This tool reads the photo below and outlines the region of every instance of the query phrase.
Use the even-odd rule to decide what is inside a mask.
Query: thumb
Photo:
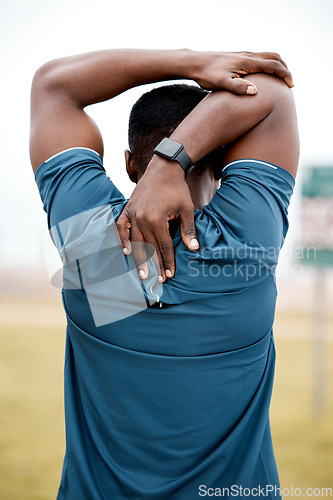
[[[224,82],[224,86],[225,90],[227,90],[235,94],[241,95],[242,94],[255,95],[257,91],[257,90],[256,86],[252,83],[242,78],[229,76]]]
[[[183,241],[188,248],[194,251],[199,249],[199,243],[197,237],[194,220],[194,211],[189,211],[181,214],[181,233]]]

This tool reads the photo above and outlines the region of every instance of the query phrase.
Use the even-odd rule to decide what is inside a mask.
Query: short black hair
[[[138,169],[143,173],[152,157],[154,149],[163,138],[169,137],[176,128],[183,120],[209,93],[209,92],[197,86],[184,84],[175,84],[171,85],[167,85],[156,88],[142,95],[134,105],[131,111],[129,121],[128,136],[129,146],[137,165]]]

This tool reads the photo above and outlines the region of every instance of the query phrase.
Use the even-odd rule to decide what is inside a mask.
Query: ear
[[[128,150],[125,150],[125,154],[126,170],[129,177],[132,182],[137,183],[138,181],[138,176],[137,169],[133,156],[132,152]]]

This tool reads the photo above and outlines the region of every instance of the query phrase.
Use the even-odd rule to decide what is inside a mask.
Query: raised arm
[[[295,177],[297,171],[299,150],[297,122],[292,92],[280,79],[262,74],[249,76],[249,80],[257,89],[257,94],[251,99],[228,92],[213,92],[200,102],[169,137],[183,144],[194,164],[200,159],[221,145],[230,145],[224,158],[225,163],[244,158],[250,158],[277,164],[287,170]],[[172,242],[168,232],[168,221],[182,212],[194,211],[188,199],[183,169],[176,163],[154,155],[143,176],[135,189],[118,222],[118,230],[125,247],[129,247],[129,232],[127,228],[131,223],[131,232],[136,241],[145,241],[159,248],[163,258],[163,264],[167,277],[171,277],[175,273]],[[194,223],[182,226],[183,237],[194,240],[193,249],[197,248]],[[146,274],[147,268],[140,255],[137,260],[140,269]]]
[[[255,84],[243,79],[245,75],[261,72],[271,73],[283,79],[289,87],[293,85],[290,73],[278,54],[266,52],[256,54],[247,52],[235,53],[211,52],[197,52],[185,49],[179,50],[156,50],[121,49],[94,52],[50,61],[44,65],[37,71],[32,84],[31,101],[31,120],[30,151],[31,163],[34,171],[49,157],[63,150],[74,147],[88,147],[103,155],[103,142],[101,134],[96,124],[83,109],[87,106],[110,99],[130,88],[143,84],[176,79],[186,79],[195,80],[204,87],[211,90],[224,89],[237,94],[247,94],[246,100],[251,100],[256,92]],[[193,210],[187,185],[184,183],[183,189],[178,190],[182,204],[177,201],[169,210],[178,212],[182,224],[184,242],[190,248],[195,249],[191,242],[195,233]],[[168,251],[163,253],[170,256],[170,263],[163,261],[159,248],[170,248],[170,239],[167,240],[168,246],[163,245],[163,239],[157,239],[157,246],[163,277],[167,266],[174,272],[173,253]],[[164,212],[157,212],[159,227],[166,216]],[[128,235],[128,219],[123,224],[123,234]],[[165,224],[163,235],[164,242],[167,235],[167,229]]]
[[[252,99],[244,99],[244,96],[237,96],[229,92],[212,92],[202,101],[193,110],[176,129],[170,138],[186,144],[186,149],[194,164],[200,159],[215,149],[223,145],[230,145],[224,158],[225,163],[242,158],[253,158],[276,164],[286,169],[295,177],[297,172],[299,147],[296,115],[292,91],[279,79],[264,74],[252,75],[249,79],[257,89],[257,95]],[[150,168],[157,164],[158,158],[155,154]]]
[[[291,87],[292,81],[290,73],[279,56],[271,53],[205,53],[188,50],[160,50],[118,49],[94,52],[63,58],[48,62],[37,71],[32,84],[31,103],[31,122],[30,151],[31,161],[34,171],[47,158],[67,148],[79,146],[91,148],[103,155],[103,141],[99,130],[95,123],[83,110],[86,106],[110,99],[132,87],[153,82],[178,79],[194,79],[211,89],[227,89],[236,93],[252,92],[253,87],[239,76],[262,71],[275,74],[284,79]]]

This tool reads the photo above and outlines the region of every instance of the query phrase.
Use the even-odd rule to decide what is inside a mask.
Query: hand
[[[278,54],[270,52],[253,53],[251,52],[226,53],[210,52],[201,52],[197,53],[197,65],[193,69],[192,79],[196,81],[202,88],[209,90],[227,90],[236,94],[246,94],[253,95],[257,92],[255,85],[244,79],[244,76],[255,73],[265,73],[272,74],[284,80],[286,84],[290,87],[294,86],[291,74],[288,69],[285,63]]]
[[[124,253],[129,254],[133,250],[134,259],[138,267],[140,278],[144,279],[148,277],[148,267],[144,242],[152,245],[156,252],[160,269],[160,277],[158,281],[162,282],[174,275],[175,267],[173,246],[168,227],[168,221],[176,218],[180,219],[182,239],[189,249],[195,250],[199,249],[194,222],[194,208],[189,189],[184,178],[184,172],[176,162],[171,162],[160,157],[154,156],[132,194],[117,222],[118,233],[123,246]],[[130,241],[142,243],[132,245]]]

